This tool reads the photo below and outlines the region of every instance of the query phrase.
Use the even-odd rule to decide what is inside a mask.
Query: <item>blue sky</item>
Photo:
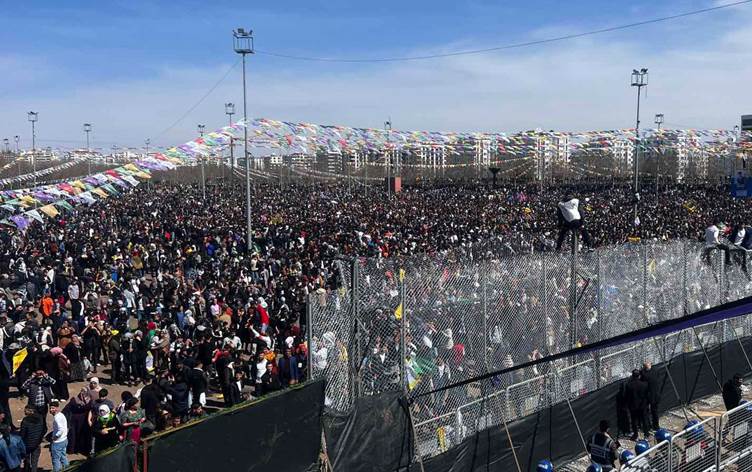
[[[231,30],[238,25],[253,29],[258,50],[297,55],[349,58],[392,57],[488,47],[596,29],[722,4],[726,0],[600,1],[513,0],[356,2],[343,0],[292,2],[99,1],[0,1],[0,138],[20,134],[24,143],[30,140],[25,111],[39,111],[39,141],[46,145],[74,147],[83,139],[82,122],[94,123],[94,142],[101,146],[138,146],[147,136],[160,145],[178,144],[194,136],[197,122],[214,129],[224,123],[223,102],[241,103],[240,69],[237,65],[215,91],[180,123],[166,131],[238,61],[231,48]],[[652,75],[642,119],[648,123],[655,112],[665,113],[667,123],[697,127],[733,127],[741,113],[752,113],[751,73],[752,8],[751,4],[699,16],[564,42],[495,53],[406,63],[340,64],[293,61],[258,54],[248,60],[249,116],[377,127],[390,115],[396,128],[412,129],[513,131],[538,127],[568,130],[626,127],[633,126],[634,92],[628,85],[629,71],[635,67],[649,67]]]

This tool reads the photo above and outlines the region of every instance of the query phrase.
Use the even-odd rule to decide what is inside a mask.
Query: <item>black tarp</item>
[[[710,365],[702,351],[681,354],[668,362],[653,367],[662,387],[660,409],[662,413],[686,403],[720,392],[719,382],[723,383],[736,373],[749,375],[750,371],[745,357],[737,340],[706,349]],[[556,463],[565,463],[584,454],[583,446],[567,403],[563,402],[508,424],[509,430],[522,471],[532,470],[540,459],[549,459]],[[424,461],[425,472],[517,471],[509,445],[509,441],[503,426],[495,426],[467,438],[459,445],[440,455]],[[572,401],[571,405],[586,441],[601,419],[608,419],[615,431],[617,423],[616,401],[621,382],[615,382]],[[421,470],[415,463],[412,467],[397,467],[396,462],[394,467],[381,470]],[[752,338],[744,338],[742,342],[747,353],[752,351]],[[679,395],[678,399],[666,372],[666,366],[671,374]],[[712,366],[718,379],[713,375]]]
[[[156,472],[220,471],[224,472],[273,471],[304,471],[317,462],[320,449],[321,429],[321,417],[324,399],[324,380],[321,379],[280,392],[242,406],[225,411],[195,424],[155,438],[148,442],[149,446],[148,471]]]
[[[131,441],[120,445],[112,449],[103,452],[97,456],[80,463],[71,466],[70,471],[83,472],[133,472],[136,458],[136,446]]]
[[[410,459],[410,452],[412,448],[410,442],[411,430],[408,416],[405,411],[400,392],[388,392],[380,395],[363,397],[357,400],[351,412],[345,415],[339,415],[327,413],[324,419],[328,456],[335,471],[364,472],[393,469],[397,466],[408,466]]]

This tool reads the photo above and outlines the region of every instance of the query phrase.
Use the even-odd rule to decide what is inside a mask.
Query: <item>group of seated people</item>
[[[705,229],[705,257],[708,264],[712,264],[711,255],[714,249],[720,250],[724,252],[724,259],[726,267],[730,267],[732,263],[732,256],[736,256],[734,257],[744,272],[747,273],[746,263],[747,259],[747,255],[752,249],[752,226],[745,226],[741,224],[727,225],[717,220]]]

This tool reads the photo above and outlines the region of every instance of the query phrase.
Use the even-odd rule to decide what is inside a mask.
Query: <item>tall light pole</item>
[[[86,136],[87,161],[88,165],[88,175],[91,175],[91,165],[90,144],[89,135],[92,129],[92,125],[89,123],[83,123],[83,131],[85,132]]]
[[[10,154],[10,142],[8,138],[4,138],[3,141],[4,146],[3,147],[3,152],[7,154]]]
[[[201,173],[201,179],[202,199],[204,200],[206,199],[205,190],[205,170],[204,166],[205,156],[199,154]],[[205,124],[198,124],[197,126],[200,137],[203,137],[205,130]]]
[[[237,28],[233,33],[233,46],[235,52],[242,55],[242,72],[243,94],[244,135],[245,181],[246,179],[246,199],[247,251],[251,252],[253,245],[251,218],[250,173],[250,161],[248,155],[248,135],[246,78],[246,54],[254,54],[253,40],[252,31],[247,31],[242,28]]]
[[[656,161],[656,183],[655,185],[656,191],[657,194],[659,189],[660,170],[660,166],[662,155],[662,150],[661,146],[662,142],[662,137],[660,133],[662,125],[664,121],[664,114],[655,114],[655,124],[656,124],[659,136],[659,144],[657,156]]]
[[[35,124],[38,120],[38,112],[30,111],[28,114],[28,119],[32,125],[32,158],[31,156],[33,170],[34,174],[34,185],[36,185],[36,154],[35,141],[36,137],[35,130]]]
[[[148,157],[149,153],[150,138],[146,138],[145,141],[145,147],[146,157]]]
[[[16,152],[17,156],[20,155],[20,137],[19,135],[15,135],[14,138],[16,148]]]
[[[235,114],[235,104],[231,102],[227,102],[229,103],[225,103],[225,112],[228,116],[228,120],[230,125],[232,125],[232,115]],[[231,135],[230,142],[230,159],[231,169],[233,172],[235,168],[234,155],[234,139]]]
[[[637,111],[636,115],[635,142],[635,150],[633,166],[633,171],[634,177],[633,185],[635,204],[634,208],[635,212],[635,225],[638,224],[639,182],[639,168],[640,146],[639,126],[640,124],[640,108],[641,88],[648,86],[648,68],[643,68],[639,70],[633,69],[631,77],[631,86],[637,87]]]
[[[392,126],[391,120],[390,119],[384,122],[384,128],[387,134],[386,153],[387,191],[388,196],[391,196],[391,180],[390,182],[391,174],[391,154],[389,148]]]

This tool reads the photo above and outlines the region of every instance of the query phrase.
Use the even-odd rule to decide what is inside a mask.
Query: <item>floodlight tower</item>
[[[252,29],[247,31],[243,28],[237,28],[233,33],[233,45],[234,51],[242,56],[242,73],[243,95],[244,136],[244,147],[246,191],[246,217],[247,235],[246,237],[247,249],[250,253],[253,247],[253,240],[251,218],[250,172],[250,161],[248,155],[248,134],[247,99],[246,76],[246,55],[250,54],[254,54],[253,35]]]
[[[205,188],[205,169],[204,164],[205,160],[205,156],[200,155],[201,179],[202,199],[204,200],[206,199]],[[203,137],[205,130],[205,124],[198,124],[198,132],[201,138]]]
[[[639,171],[640,143],[639,129],[640,121],[640,108],[641,88],[648,86],[648,68],[643,68],[639,70],[633,69],[631,76],[631,86],[637,87],[637,111],[636,115],[635,142],[635,150],[633,166],[633,187],[635,203],[635,225],[638,225],[638,214],[639,190]]]

